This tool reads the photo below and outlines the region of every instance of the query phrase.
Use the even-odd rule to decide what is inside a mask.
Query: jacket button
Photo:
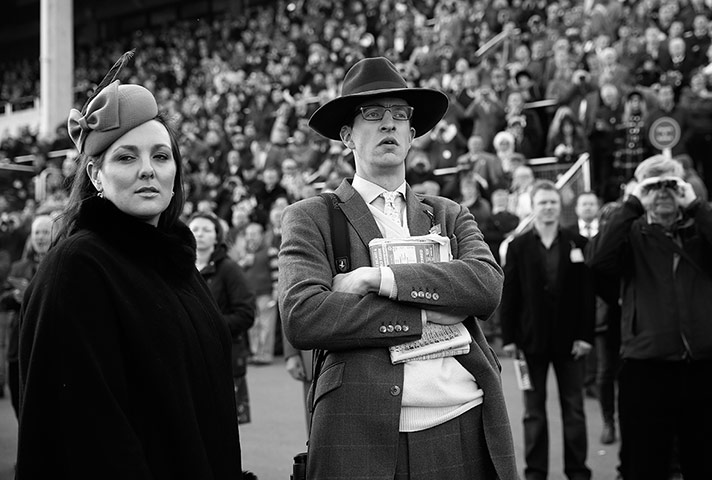
[[[390,394],[393,396],[397,396],[400,394],[401,390],[401,388],[397,385],[395,385],[390,388]]]
[[[394,326],[392,325],[388,325],[387,327],[387,331],[390,333],[392,333],[394,330]]]
[[[432,299],[435,301],[439,300],[439,298],[440,298],[438,293],[433,293],[432,295]]]
[[[387,331],[387,330],[386,326],[383,325],[379,327],[379,332],[382,333],[386,333]]]
[[[432,298],[432,294],[429,292],[425,292],[425,298],[429,300],[430,299]]]
[[[407,325],[403,325],[402,330],[404,332],[410,331],[409,330],[409,326]]]
[[[414,289],[411,293],[411,297],[415,299],[416,298],[418,297],[418,291],[417,293]]]
[[[396,332],[398,332],[402,331],[402,326],[400,324],[396,324],[394,328]]]
[[[423,291],[419,291],[418,293],[418,297],[420,298],[424,298],[425,297],[425,293]]]

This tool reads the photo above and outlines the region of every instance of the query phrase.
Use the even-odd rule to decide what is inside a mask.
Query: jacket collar
[[[211,255],[209,262],[200,272],[203,277],[208,277],[214,275],[217,271],[217,267],[227,256],[227,247],[224,243],[220,243],[222,244],[217,245]]]
[[[345,179],[335,191],[341,202],[340,207],[366,247],[373,238],[381,238],[381,233],[366,203],[351,185],[350,179]],[[410,186],[406,185],[406,199],[408,224],[411,235],[415,236],[427,234],[433,225],[431,219],[433,214],[432,207],[423,203],[418,195],[413,192]]]
[[[195,239],[188,227],[181,222],[167,229],[154,227],[121,211],[110,201],[97,197],[92,197],[82,204],[76,228],[94,232],[113,247],[122,252],[140,264],[153,268],[167,280],[179,283],[188,279],[195,271]]]

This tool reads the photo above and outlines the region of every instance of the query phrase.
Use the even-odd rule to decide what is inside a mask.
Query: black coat
[[[232,338],[232,366],[233,376],[238,377],[244,376],[246,372],[246,361],[250,353],[249,346],[246,333],[254,322],[254,293],[248,285],[242,269],[237,263],[228,257],[225,245],[221,244],[216,247],[207,266],[200,271],[216,301],[224,321],[230,330]]]
[[[241,479],[240,447],[230,362],[230,336],[208,289],[195,267],[195,241],[189,229],[181,223],[166,232],[125,214],[104,199],[92,198],[83,204],[78,224],[79,230],[51,249],[26,292],[21,313],[20,370],[22,388],[17,465],[17,479],[53,478],[58,479]]]
[[[559,266],[556,285],[553,290],[556,297],[556,310],[553,315],[544,312],[545,287],[546,281],[542,256],[539,247],[540,240],[533,228],[513,240],[508,247],[504,271],[505,275],[501,307],[502,340],[504,345],[514,343],[527,354],[569,354],[575,340],[583,340],[593,345],[595,318],[595,299],[591,273],[583,261],[583,251],[587,240],[579,234],[563,229],[559,229]],[[571,262],[571,252],[574,247],[580,250],[580,262]]]

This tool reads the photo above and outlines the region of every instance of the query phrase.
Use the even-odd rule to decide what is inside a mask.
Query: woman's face
[[[106,150],[100,168],[91,161],[87,167],[87,173],[97,189],[103,192],[104,197],[122,211],[157,227],[160,216],[170,204],[173,194],[173,189],[177,168],[171,145],[171,138],[165,126],[155,119],[132,129],[119,138]]]
[[[217,234],[214,223],[209,220],[210,219],[197,217],[190,222],[189,227],[196,240],[196,247],[198,251],[202,251],[214,249],[217,241]]]

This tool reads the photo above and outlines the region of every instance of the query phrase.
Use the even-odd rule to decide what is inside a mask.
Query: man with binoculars
[[[675,438],[678,443],[680,464],[684,478],[712,478],[712,464],[708,458],[712,448],[712,416],[708,413],[712,400],[712,320],[712,207],[697,198],[690,184],[683,180],[683,167],[675,160],[658,155],[641,162],[634,173],[638,184],[602,229],[590,253],[589,264],[595,273],[621,275],[621,350],[622,364],[619,376],[619,403],[621,436],[620,469],[624,479],[667,480]]]

